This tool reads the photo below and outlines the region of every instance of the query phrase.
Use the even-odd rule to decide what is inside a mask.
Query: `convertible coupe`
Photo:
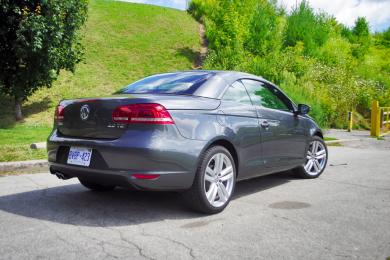
[[[117,186],[130,187],[143,190],[168,191],[181,191],[188,204],[198,211],[210,214],[220,212],[227,206],[233,195],[236,182],[242,180],[282,171],[291,170],[302,178],[315,178],[322,174],[326,166],[328,154],[321,130],[309,115],[310,107],[302,104],[297,105],[276,86],[263,78],[246,73],[227,71],[202,71],[196,70],[160,74],[147,77],[131,84],[111,96],[100,98],[89,98],[61,101],[56,109],[53,130],[47,141],[48,155],[51,173],[62,179],[77,177],[84,186],[90,189],[100,191],[111,190]]]

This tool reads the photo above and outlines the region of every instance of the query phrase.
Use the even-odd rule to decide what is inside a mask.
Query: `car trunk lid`
[[[173,95],[147,95],[135,94],[133,95],[127,94],[125,95],[114,96],[103,98],[82,99],[70,100],[63,100],[60,104],[63,108],[63,118],[57,120],[56,125],[58,131],[60,135],[71,137],[80,138],[109,139],[118,139],[127,129],[138,126],[135,124],[118,123],[113,121],[113,112],[117,107],[134,104],[141,104],[154,103],[162,105],[168,110],[211,110],[216,108],[220,105],[220,100],[193,96]],[[151,124],[150,127],[156,127]]]

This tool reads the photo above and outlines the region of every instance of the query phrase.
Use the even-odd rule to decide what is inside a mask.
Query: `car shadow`
[[[68,224],[80,226],[103,226],[108,227],[133,225],[170,219],[188,219],[204,217],[206,215],[199,214],[188,209],[181,198],[180,194],[173,192],[152,192],[136,191],[124,189],[119,189],[109,192],[93,192],[86,189],[82,186],[78,184],[71,184],[8,195],[0,197],[0,210],[21,216],[64,224]],[[275,174],[240,182],[236,185],[236,191],[233,199],[238,199],[244,196],[264,191],[275,186],[281,185],[292,180],[287,174]]]

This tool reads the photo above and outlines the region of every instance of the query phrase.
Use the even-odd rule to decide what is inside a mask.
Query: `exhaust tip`
[[[58,179],[65,180],[70,179],[70,177],[65,174],[62,173],[51,168],[49,169],[51,174],[55,175]]]

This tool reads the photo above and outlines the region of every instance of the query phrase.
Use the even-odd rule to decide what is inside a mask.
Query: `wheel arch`
[[[239,157],[236,149],[232,143],[228,140],[224,138],[213,139],[208,145],[207,144],[203,151],[204,152],[211,148],[211,147],[219,145],[227,149],[232,156],[235,164],[236,172],[236,177],[238,176],[239,172]]]
[[[322,139],[324,139],[323,134],[320,130],[318,130],[314,132],[313,136],[317,136],[321,138]]]

